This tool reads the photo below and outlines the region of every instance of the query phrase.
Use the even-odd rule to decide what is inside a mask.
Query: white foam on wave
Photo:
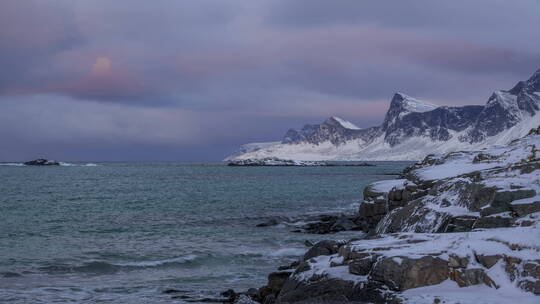
[[[88,167],[92,167],[101,166],[99,165],[94,163],[78,164],[69,163],[63,162],[59,162],[60,166],[79,166]]]
[[[22,163],[0,163],[1,166],[26,166]]]
[[[283,248],[269,254],[270,256],[279,257],[284,257],[301,256],[305,253],[306,249],[304,248]]]
[[[199,256],[190,254],[183,257],[173,258],[161,260],[151,261],[128,262],[122,263],[114,263],[113,265],[126,267],[124,266],[133,267],[153,267],[174,263],[183,263],[194,260]]]

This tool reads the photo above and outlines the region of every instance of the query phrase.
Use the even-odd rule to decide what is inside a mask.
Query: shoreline
[[[540,127],[525,137],[504,147],[496,147],[481,151],[455,152],[444,155],[430,156],[404,170],[400,179],[376,182],[364,188],[364,200],[355,216],[362,221],[362,238],[344,241],[326,240],[312,245],[300,260],[284,266],[269,274],[267,285],[239,293],[227,292],[229,303],[401,303],[481,303],[487,299],[488,303],[504,303],[511,299],[525,303],[536,303],[540,294],[540,237],[540,214],[540,160],[535,147],[540,145]]]

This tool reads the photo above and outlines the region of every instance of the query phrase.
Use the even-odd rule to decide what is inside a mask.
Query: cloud
[[[127,4],[119,1],[91,0],[72,1],[68,0],[5,0],[0,2],[0,109],[4,113],[0,140],[16,145],[22,141],[35,148],[43,149],[48,141],[60,142],[62,147],[70,143],[74,154],[81,155],[81,147],[91,142],[114,154],[116,146],[181,147],[186,150],[212,146],[223,154],[234,144],[245,141],[278,139],[287,128],[317,122],[331,115],[342,115],[361,126],[371,126],[381,120],[394,92],[399,91],[440,104],[455,105],[484,103],[493,90],[508,88],[540,67],[540,40],[535,39],[540,2],[530,0],[512,1],[494,0],[438,2],[425,0],[403,1],[302,0],[228,1],[213,0],[159,1],[134,0]],[[18,117],[31,122],[26,129]]]

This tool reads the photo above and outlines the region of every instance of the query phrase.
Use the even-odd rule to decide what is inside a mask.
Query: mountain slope
[[[465,150],[482,148],[495,144],[505,144],[514,139],[524,136],[532,128],[540,123],[540,69],[525,81],[521,81],[511,89],[495,91],[484,106],[476,105],[457,107],[439,106],[415,99],[402,93],[396,93],[393,97],[383,122],[380,126],[362,129],[347,121],[337,117],[332,117],[320,124],[306,125],[301,130],[289,129],[281,142],[243,146],[238,152],[230,156],[225,160],[274,157],[297,160],[418,160],[432,153],[445,153],[457,150]]]

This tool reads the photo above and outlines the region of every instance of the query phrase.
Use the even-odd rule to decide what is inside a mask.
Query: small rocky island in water
[[[298,260],[290,265],[282,266],[268,276],[267,285],[240,293],[226,292],[227,301],[238,303],[407,303],[540,303],[540,127],[532,130],[526,137],[516,140],[505,146],[498,146],[476,151],[455,152],[444,155],[431,155],[404,171],[401,179],[375,182],[364,189],[364,200],[354,217],[330,221],[335,226],[340,221],[339,229],[363,230],[355,240],[329,240],[307,245],[311,248]],[[269,223],[258,226],[269,226],[276,223]]]
[[[269,157],[267,158],[257,159],[253,159],[233,160],[228,162],[228,166],[376,166],[373,164],[366,163],[364,162],[360,163],[342,162],[337,163],[333,163],[318,161],[310,161],[288,160],[282,159],[274,157]]]
[[[31,161],[25,162],[22,164],[29,166],[59,166],[60,164],[60,163],[53,160],[49,160],[40,158],[40,159],[33,160]]]

